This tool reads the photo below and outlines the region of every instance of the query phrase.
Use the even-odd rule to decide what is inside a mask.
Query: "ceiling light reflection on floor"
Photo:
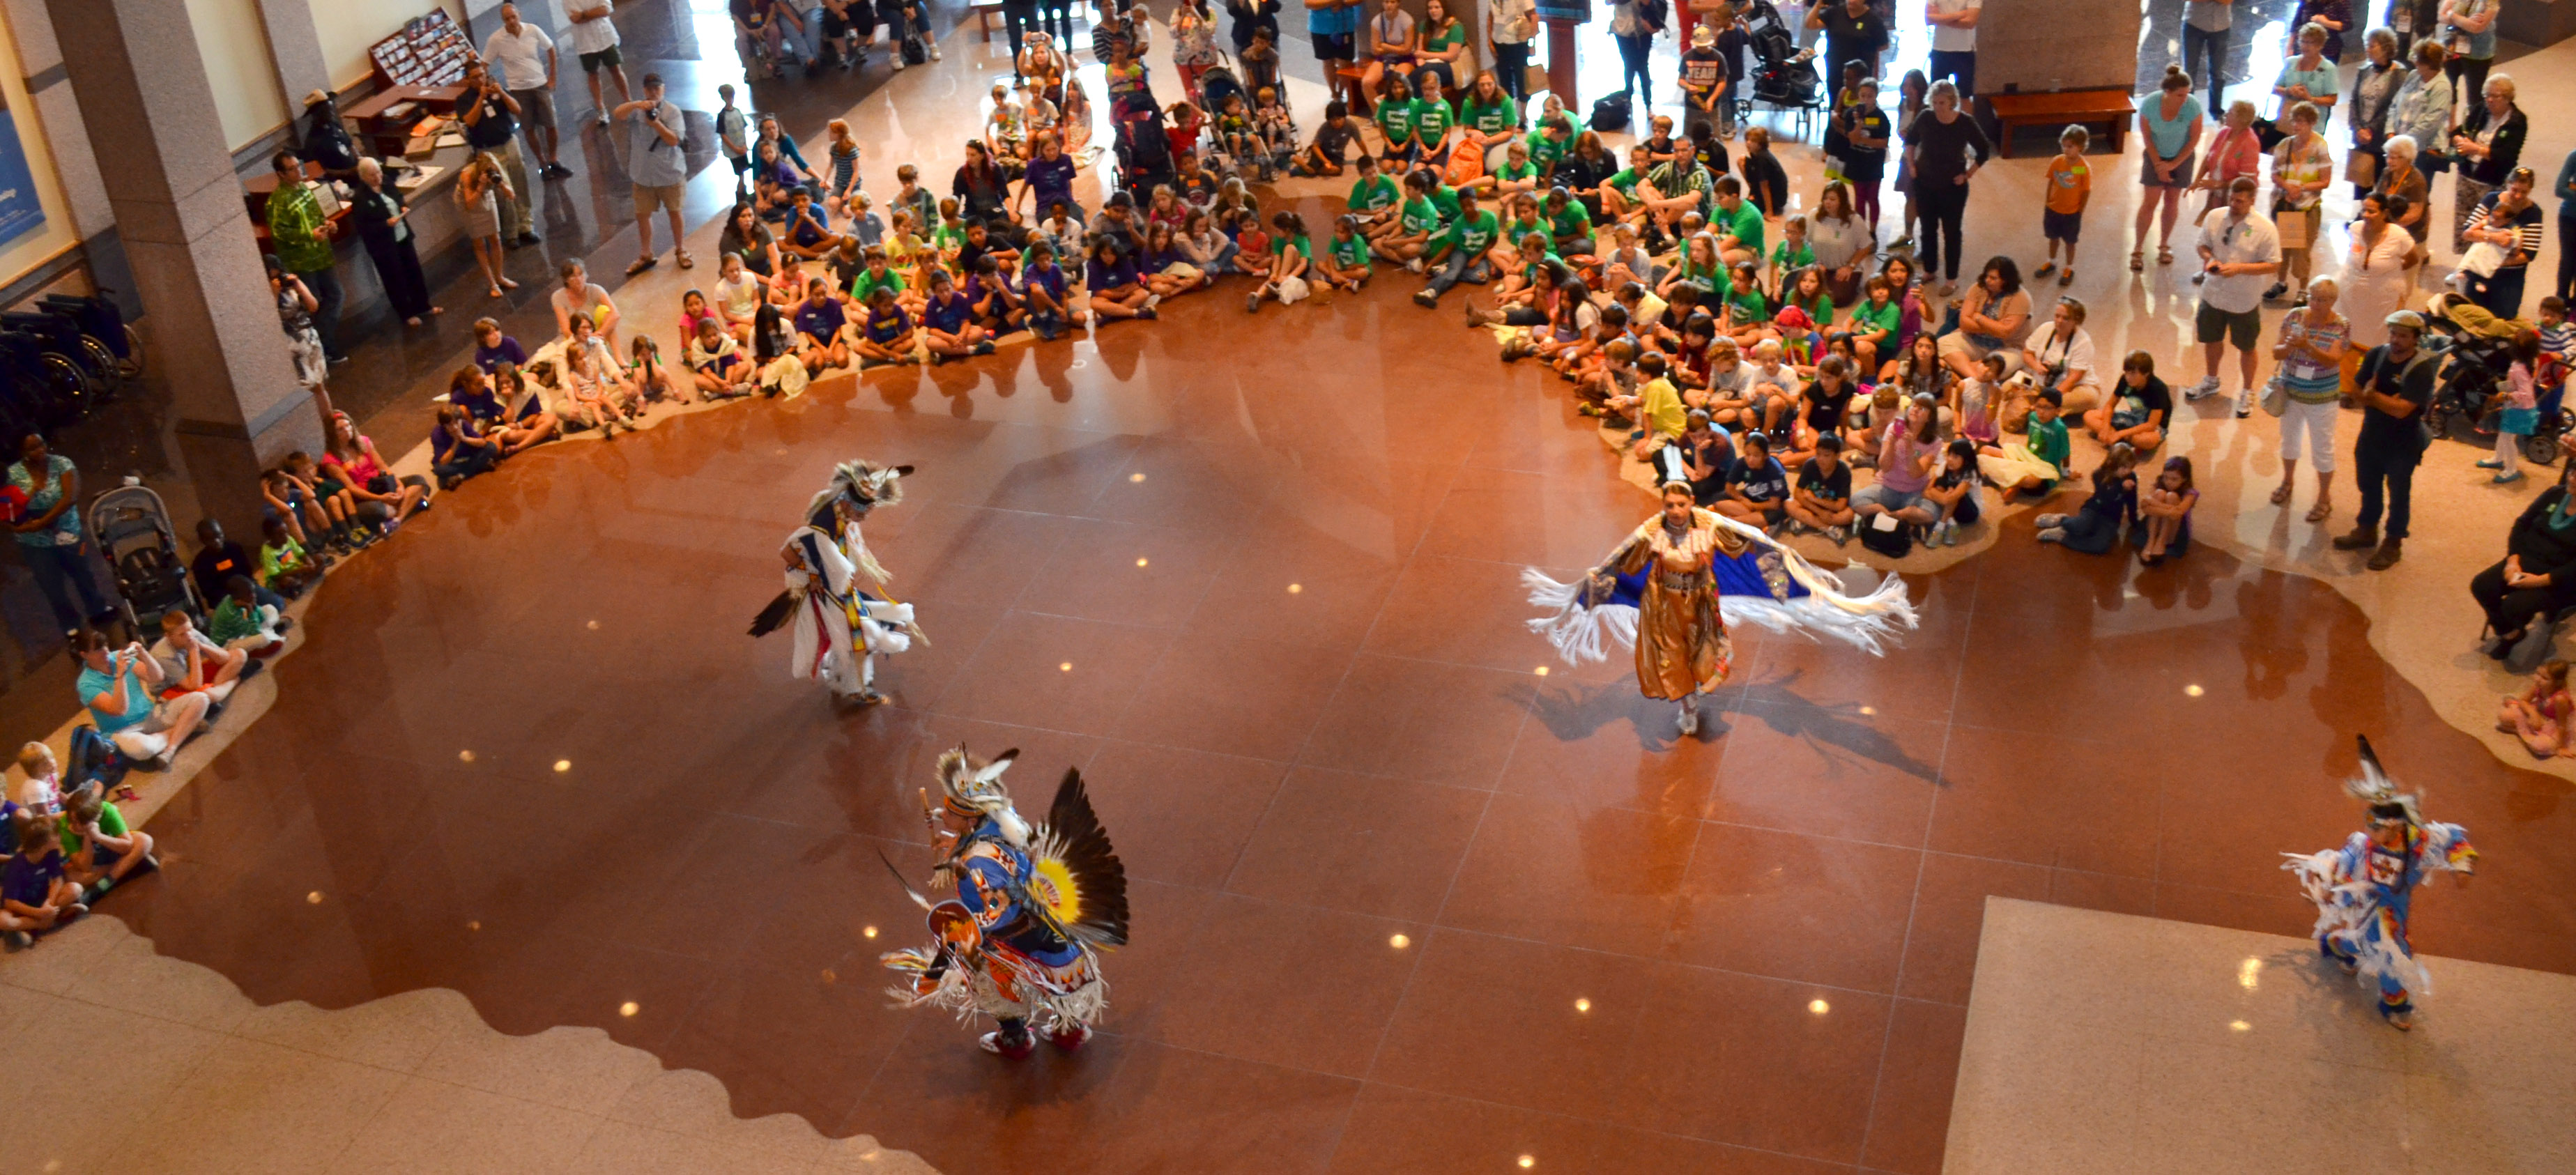
[[[460,761],[470,763],[475,760],[474,752],[469,749],[459,751],[459,756]]]
[[[2229,1026],[2233,1031],[2240,1032],[2245,1032],[2250,1030],[2250,1025],[2247,1021],[2241,1020],[2236,1020],[2231,1022]]]
[[[1060,663],[1059,668],[1061,672],[1070,672],[1073,668],[1073,663],[1069,662]]]
[[[876,938],[879,932],[877,927],[871,925],[863,928],[862,934],[864,938],[872,939]]]
[[[2202,686],[2195,684],[2188,684],[2184,689],[2185,695],[2196,698],[2203,696],[2205,692]]]
[[[554,765],[554,770],[559,773],[567,773],[571,768],[571,762],[567,759],[558,759]]]
[[[1534,675],[1543,677],[1548,675],[1550,671],[1550,667],[1542,665],[1534,668]]]
[[[1140,556],[1136,561],[1136,566],[1142,568],[1149,566],[1149,559]]]
[[[1829,1002],[1822,999],[1814,999],[1806,1007],[1812,1014],[1821,1015],[1827,1014],[1830,1010]]]
[[[1534,1167],[1535,1161],[1534,1156],[1524,1154],[1518,1157],[1517,1161],[1517,1165],[1522,1168],[1529,1168]]]
[[[1289,594],[1300,594],[1302,591],[1302,585],[1298,583],[1290,583],[1286,589]]]
[[[1591,1008],[1591,1001],[1587,998],[1579,998],[1573,1003],[1578,1012],[1587,1013]]]
[[[632,1018],[640,1012],[640,1005],[634,1001],[626,1001],[619,1006],[618,1012],[621,1017]]]
[[[1409,946],[1410,940],[1408,936],[1398,932],[1390,937],[1389,943],[1392,948],[1401,950]]]
[[[1146,480],[1146,474],[1140,472],[1130,474],[1129,480],[1133,483],[1140,483]]]
[[[311,904],[320,904],[323,900],[324,895],[319,891],[312,891],[307,894],[306,900]]]
[[[2259,986],[2259,977],[2264,965],[2262,959],[2255,957],[2247,957],[2240,965],[2238,973],[2238,981],[2241,987],[2249,991],[2256,990]]]

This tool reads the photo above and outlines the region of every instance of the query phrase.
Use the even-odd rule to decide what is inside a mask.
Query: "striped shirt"
[[[2334,401],[2340,396],[2341,366],[2337,361],[2320,361],[2303,351],[2294,351],[2280,364],[2279,375],[2290,397],[2302,403],[2322,403]],[[2284,340],[2303,338],[2321,349],[2333,349],[2348,343],[2349,323],[2340,315],[2331,315],[2328,324],[2315,325],[2308,322],[2308,312],[2300,311],[2285,315],[2281,329]]]
[[[2492,192],[2483,198],[2465,226],[2466,231],[2474,232],[2491,227],[2491,222],[2504,221],[2510,223],[2515,233],[2514,243],[2508,251],[2507,267],[2525,266],[2540,248],[2543,235],[2543,218],[2536,202],[2527,204],[2517,212],[2499,215],[2499,205],[2502,192]],[[2521,261],[2512,260],[2513,255],[2520,255]]]

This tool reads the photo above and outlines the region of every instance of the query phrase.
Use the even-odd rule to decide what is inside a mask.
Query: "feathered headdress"
[[[1018,748],[1009,749],[989,762],[974,759],[962,744],[941,754],[935,770],[943,788],[942,804],[948,812],[967,817],[989,817],[995,820],[1012,846],[1026,849],[1031,841],[1031,827],[1017,812],[1010,796],[999,780],[1016,759]]]
[[[837,464],[827,485],[809,502],[809,516],[822,513],[838,503],[847,502],[861,517],[877,506],[895,504],[901,500],[900,478],[912,472],[914,466],[881,467],[864,460],[854,460]]]
[[[2378,759],[2366,736],[2356,735],[2362,774],[2346,783],[2347,792],[2365,803],[2373,819],[2398,819],[2412,825],[2422,825],[2418,795],[2400,791]]]

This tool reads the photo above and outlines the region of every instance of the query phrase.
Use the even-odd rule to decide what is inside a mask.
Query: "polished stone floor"
[[[1615,666],[1547,672],[1546,646],[1521,628],[1519,567],[1584,565],[1644,510],[1550,378],[1493,365],[1490,342],[1466,331],[1390,331],[1418,310],[1384,287],[1328,308],[1247,317],[1225,301],[1183,299],[1165,322],[971,368],[886,372],[613,440],[542,449],[453,496],[385,551],[333,577],[270,712],[154,819],[172,862],[117,910],[167,953],[216,968],[256,999],[340,1006],[421,987],[456,988],[504,1032],[583,1024],[725,1081],[740,1114],[789,1111],[965,1171],[1059,1151],[1079,1170],[1472,1170],[1525,1152],[1578,1171],[1632,1162],[1937,1169],[1985,896],[1996,894],[2289,934],[2309,918],[2272,857],[2343,828],[2351,731],[2367,729],[2491,854],[2488,881],[2418,926],[2428,952],[2574,972],[2563,782],[2504,768],[2366,650],[2361,613],[2328,586],[2204,553],[2155,576],[2029,543],[2024,520],[1990,553],[1913,585],[1925,626],[1886,660],[1748,632],[1719,725],[1682,740]],[[1117,1011],[1092,1051],[1004,1068],[944,1018],[885,1009],[874,953],[920,935],[875,854],[925,861],[912,795],[940,748],[1021,746],[1029,787],[1081,765],[1136,880],[1136,945],[1111,957]],[[854,453],[918,464],[909,499],[875,518],[870,533],[933,642],[888,663],[889,708],[846,714],[785,674],[785,644],[741,635],[774,586],[777,533],[831,461]]]

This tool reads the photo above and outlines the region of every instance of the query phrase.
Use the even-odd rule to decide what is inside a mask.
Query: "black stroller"
[[[130,478],[127,483],[98,494],[90,503],[88,521],[92,536],[114,573],[129,629],[139,633],[168,609],[183,608],[202,625],[206,613],[181,556],[175,523],[160,495]]]
[[[1739,122],[1748,121],[1756,105],[1797,111],[1802,135],[1812,117],[1823,110],[1823,83],[1813,63],[1813,53],[1797,49],[1797,33],[1782,18],[1771,0],[1754,0],[1747,16],[1751,50],[1756,61],[1746,80],[1750,96],[1739,100]]]
[[[1120,110],[1115,122],[1117,170],[1117,187],[1130,193],[1142,208],[1156,187],[1177,182],[1177,171],[1160,111],[1145,108],[1140,110]]]

